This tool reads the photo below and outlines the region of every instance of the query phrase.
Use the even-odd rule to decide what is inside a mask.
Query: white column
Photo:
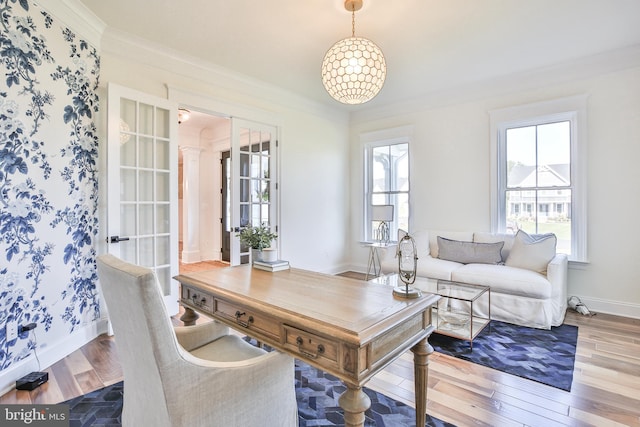
[[[187,147],[180,147],[183,155],[183,246],[181,257],[183,263],[193,263],[201,261],[199,233],[200,235],[200,213],[199,194],[200,156],[201,148],[185,146]]]

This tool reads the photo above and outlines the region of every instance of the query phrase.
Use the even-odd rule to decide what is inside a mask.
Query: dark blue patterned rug
[[[469,342],[434,333],[429,340],[436,351],[491,368],[535,381],[567,391],[571,390],[573,376],[578,330],[576,326],[563,324],[550,330],[545,330],[523,327],[493,320],[473,341],[472,351]]]
[[[344,426],[343,412],[338,403],[338,398],[345,388],[341,381],[335,377],[310,366],[296,359],[295,374],[295,383],[299,417],[299,427]],[[115,384],[62,403],[70,404],[70,427],[121,427],[120,417],[122,409],[123,382]],[[365,427],[415,427],[415,409],[367,388],[363,388],[372,401],[370,409],[366,411]],[[453,426],[427,414],[426,426],[441,427]]]

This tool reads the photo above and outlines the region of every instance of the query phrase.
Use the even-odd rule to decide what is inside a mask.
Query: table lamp
[[[379,221],[380,223],[377,230],[377,238],[380,243],[389,243],[390,239],[390,233],[389,222],[394,220],[394,205],[372,205],[372,221]]]

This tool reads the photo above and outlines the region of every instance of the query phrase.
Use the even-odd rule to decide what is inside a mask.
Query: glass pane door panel
[[[139,264],[146,267],[151,267],[155,266],[154,257],[154,237],[140,237],[139,240]]]
[[[250,184],[249,180],[245,179],[241,179],[240,184],[240,201],[241,203],[245,203],[250,201],[250,193],[249,188]]]
[[[120,194],[120,200],[125,202],[132,201],[136,201],[136,174],[135,170],[125,169],[121,169]]]
[[[128,241],[122,242],[119,243],[120,247],[120,255],[121,259],[130,263],[137,264],[138,262],[136,254],[137,254],[137,239],[135,238]]]
[[[255,225],[263,224],[262,217],[261,219],[260,205],[256,204],[252,205],[252,210],[251,214],[252,218],[251,224],[257,224]]]
[[[154,140],[149,137],[145,137],[141,136],[139,139],[139,149],[140,157],[138,167],[145,168],[154,168]]]
[[[250,209],[249,205],[241,205],[240,208],[240,226],[243,227],[247,226],[250,222]]]
[[[158,254],[157,259],[157,265],[165,265],[170,263],[169,254],[169,249],[170,241],[169,236],[158,236],[156,239],[157,244],[157,248],[156,253]]]
[[[260,178],[261,176],[261,172],[260,168],[261,164],[260,162],[261,158],[259,155],[252,155],[251,158],[251,177],[254,178]]]
[[[251,180],[251,185],[252,189],[251,194],[251,200],[254,202],[260,201],[261,197],[260,198],[261,192],[260,182],[261,181],[253,179],[255,180]]]
[[[136,211],[136,206],[133,204],[121,204],[120,209],[121,213],[120,220],[120,227],[121,233],[123,237],[133,236],[137,234],[136,231],[136,224],[137,220]]]
[[[156,201],[161,202],[168,202],[170,199],[170,175],[168,171],[166,172],[157,172],[156,175],[157,188],[156,193]]]
[[[169,141],[161,140],[157,140],[155,145],[156,151],[156,168],[159,169],[168,171],[170,168],[170,146]]]
[[[156,276],[160,287],[163,293],[163,295],[167,295],[171,293],[171,288],[170,290],[171,282],[171,278],[170,267],[158,267],[156,270]]]
[[[239,164],[240,177],[249,177],[250,175],[250,157],[246,154],[241,152],[240,157],[240,166]]]
[[[170,204],[165,205],[157,205],[157,233],[170,233]]]
[[[171,114],[169,110],[161,108],[156,108],[156,130],[155,135],[160,138],[169,138],[170,134],[169,133],[169,126],[171,118]]]
[[[154,123],[154,107],[151,105],[140,103],[139,106],[139,114],[140,118],[139,127],[139,133],[145,135],[153,135]]]
[[[143,201],[153,201],[153,172],[141,170],[139,172],[140,182],[138,200]]]
[[[140,222],[139,231],[138,235],[150,235],[154,233],[154,208],[152,204],[142,204],[139,206],[140,216]]]
[[[136,151],[136,137],[128,134],[121,134],[120,147],[120,157],[122,166],[133,167],[136,165],[137,158]]]
[[[137,131],[136,108],[136,102],[129,99],[121,98],[120,105],[120,132],[131,132],[135,133]]]

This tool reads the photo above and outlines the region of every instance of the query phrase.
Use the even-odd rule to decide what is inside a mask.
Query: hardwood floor
[[[640,426],[640,320],[601,314],[587,318],[570,310],[564,322],[580,327],[572,391],[570,393],[437,353],[431,355],[428,388],[428,413],[459,426]],[[44,371],[49,372],[49,382],[32,392],[14,390],[0,397],[0,404],[57,403],[122,380],[122,374],[113,337],[102,335]],[[373,378],[367,386],[395,399],[413,406],[413,362],[412,353],[408,352]],[[356,273],[352,277],[362,277]]]

